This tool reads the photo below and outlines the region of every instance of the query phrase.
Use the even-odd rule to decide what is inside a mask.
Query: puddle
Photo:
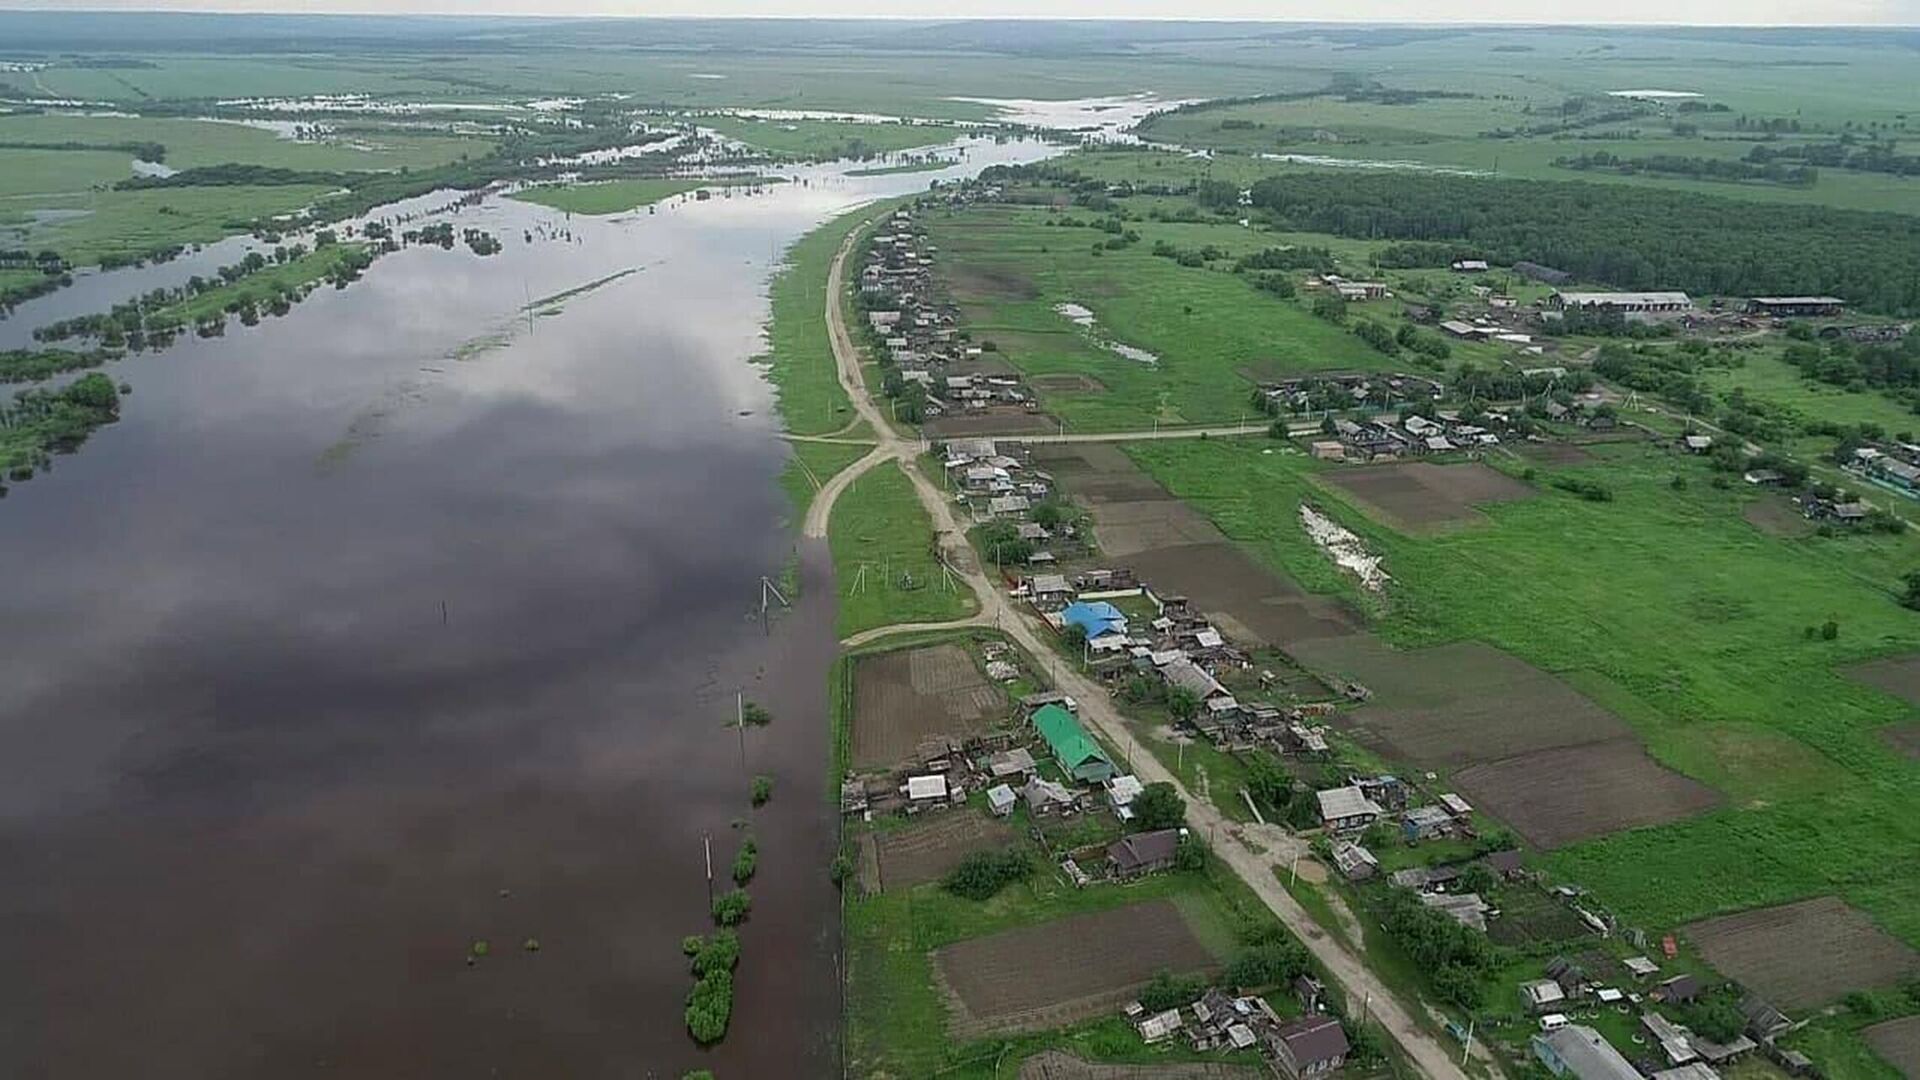
[[[1157,365],[1159,356],[1151,351],[1106,338],[1099,330],[1097,317],[1088,307],[1072,302],[1061,302],[1052,307],[1055,312],[1086,331],[1099,346],[1128,360],[1150,366]]]

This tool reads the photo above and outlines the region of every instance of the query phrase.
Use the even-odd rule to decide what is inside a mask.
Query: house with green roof
[[[1058,704],[1044,706],[1032,715],[1033,723],[1048,746],[1050,753],[1066,774],[1076,780],[1088,783],[1104,783],[1118,772],[1111,760],[1092,738],[1087,734],[1073,714]]]

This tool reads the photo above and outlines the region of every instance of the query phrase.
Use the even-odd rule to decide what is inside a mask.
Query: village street
[[[864,386],[858,353],[843,320],[844,267],[858,235],[857,229],[836,254],[829,272],[826,313],[839,379],[859,414],[873,427],[876,449],[824,485],[808,511],[803,532],[810,537],[825,537],[834,500],[858,475],[886,461],[905,471],[931,520],[944,561],[971,587],[981,606],[975,617],[939,626],[992,625],[1008,635],[1045,669],[1055,688],[1078,700],[1080,714],[1130,765],[1143,783],[1170,782],[1186,801],[1189,826],[1208,839],[1214,851],[1292,931],[1346,990],[1356,1017],[1363,1008],[1424,1075],[1445,1080],[1464,1080],[1466,1075],[1449,1049],[1416,1022],[1412,1014],[1346,945],[1320,927],[1275,874],[1306,846],[1280,827],[1244,827],[1222,816],[1212,803],[1194,797],[1132,734],[1104,687],[1062,662],[1046,636],[1053,632],[1027,617],[981,568],[946,495],[912,463],[922,446],[892,429]],[[1198,437],[1197,429],[1176,432],[1066,437],[1071,440],[1096,441],[1159,437]],[[913,628],[899,625],[860,635],[850,645]],[[1265,432],[1265,425],[1242,429],[1220,429],[1219,434]],[[1242,839],[1243,830],[1258,837],[1259,851]]]

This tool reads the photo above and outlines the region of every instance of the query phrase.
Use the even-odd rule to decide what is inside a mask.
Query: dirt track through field
[[[1887,989],[1920,972],[1920,955],[1836,897],[1820,897],[1809,900],[1737,913],[1691,924],[1682,930],[1715,969],[1761,995],[1777,1007],[1790,1010],[1817,1007],[1854,990]]]
[[[1193,933],[1179,909],[1170,902],[1161,900],[1059,919],[951,944],[934,952],[935,971],[953,1006],[949,1027],[955,1038],[969,1039],[989,1032],[1053,1028],[1099,1014],[1121,1003],[1162,969],[1181,975],[1214,969],[1218,962]]]

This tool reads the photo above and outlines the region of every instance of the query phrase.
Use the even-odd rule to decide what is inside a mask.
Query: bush
[[[1561,476],[1552,479],[1553,486],[1575,494],[1588,501],[1597,502],[1609,502],[1613,500],[1613,494],[1610,488],[1598,482],[1582,478]]]
[[[751,784],[750,797],[752,805],[756,807],[765,805],[770,799],[774,783],[773,778],[765,774],[761,774],[754,777]]]
[[[751,907],[750,895],[743,889],[737,888],[715,898],[712,904],[712,916],[717,925],[724,927],[732,927],[744,921]]]
[[[689,1032],[698,1043],[707,1044],[719,1041],[725,1034],[730,1021],[733,993],[733,979],[730,971],[715,971],[697,980],[688,996],[685,1017]]]
[[[691,959],[691,970],[698,978],[717,972],[731,972],[737,965],[740,955],[740,944],[737,934],[731,930],[721,930],[704,937],[695,934],[683,942],[683,951],[687,951]]]
[[[1137,831],[1151,831],[1178,827],[1185,822],[1185,804],[1172,784],[1164,781],[1146,785],[1130,806],[1134,814],[1132,826]]]
[[[1243,989],[1284,984],[1309,970],[1309,957],[1306,948],[1293,940],[1244,949],[1233,958],[1225,969],[1225,978],[1228,983]]]
[[[1141,992],[1138,1001],[1149,1012],[1157,1012],[1183,1007],[1198,999],[1206,991],[1207,981],[1202,977],[1177,978],[1168,971],[1162,969]]]
[[[769,711],[757,702],[747,701],[742,705],[741,718],[745,724],[758,727],[764,727],[771,723],[772,717]]]
[[[755,874],[757,867],[757,845],[751,837],[747,837],[737,853],[732,866],[731,874],[737,885],[745,886]]]
[[[942,887],[949,892],[967,899],[982,901],[990,899],[1007,885],[1030,876],[1033,870],[1032,863],[1024,851],[1018,850],[972,852],[942,879]]]

